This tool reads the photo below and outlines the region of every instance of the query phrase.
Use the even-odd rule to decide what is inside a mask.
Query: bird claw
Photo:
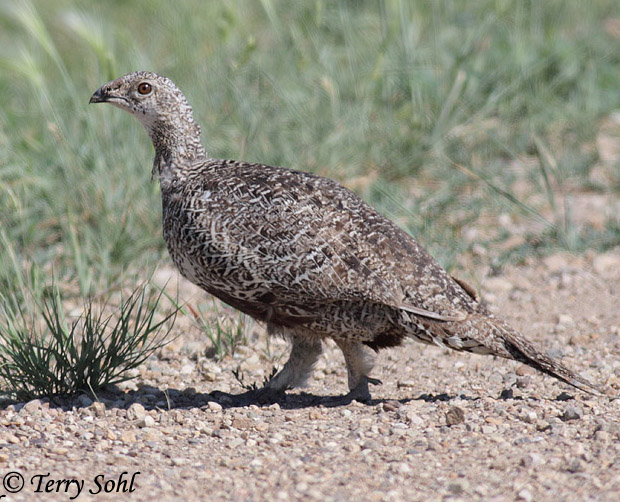
[[[263,387],[259,389],[254,391],[253,390],[255,399],[258,404],[271,404],[282,401],[286,399],[286,394],[284,390],[276,390],[272,388],[268,387]]]
[[[227,402],[235,406],[248,406],[252,404],[261,405],[285,401],[286,399],[286,393],[282,390],[276,390],[266,387],[262,387],[262,388],[249,390],[240,394],[230,394],[216,391],[210,394],[218,401],[222,401]]]
[[[354,401],[366,404],[370,403],[372,398],[368,388],[368,384],[377,385],[381,385],[382,383],[379,379],[364,377],[356,387],[352,389],[346,394],[342,396],[332,396],[320,398],[317,404],[321,404],[327,407],[345,406]]]

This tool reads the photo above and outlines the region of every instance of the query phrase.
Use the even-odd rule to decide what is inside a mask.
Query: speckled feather
[[[332,338],[342,347],[362,343],[374,349],[398,345],[405,338],[465,351],[517,359],[576,387],[595,390],[595,386],[539,351],[504,321],[489,313],[465,284],[452,278],[412,237],[372,208],[352,192],[332,180],[297,171],[258,164],[208,158],[200,142],[200,127],[193,121],[192,110],[180,90],[169,79],[149,72],[134,72],[102,86],[92,97],[90,102],[109,102],[135,115],[144,125],[155,146],[153,173],[159,176],[162,192],[164,238],[173,261],[186,278],[232,306],[269,325],[270,331],[291,335],[293,339]],[[146,83],[150,91],[143,96],[138,87]]]

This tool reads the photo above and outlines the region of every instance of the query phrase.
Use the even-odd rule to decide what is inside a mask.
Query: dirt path
[[[272,406],[235,406],[225,399],[213,400],[210,391],[242,392],[231,371],[240,366],[248,382],[261,380],[272,369],[262,340],[257,350],[241,350],[237,357],[218,362],[197,355],[206,343],[190,330],[142,368],[139,377],[94,403],[86,395],[62,407],[43,401],[3,406],[0,412],[0,476],[4,476],[3,496],[23,478],[25,487],[3,500],[164,500],[311,500],[332,501],[365,500],[538,501],[620,501],[620,400],[583,394],[514,362],[456,353],[410,343],[399,349],[382,352],[374,375],[385,383],[373,389],[373,404],[328,408],[316,406],[315,396],[344,393],[346,377],[340,354],[329,344],[309,387]],[[482,295],[500,313],[548,351],[591,380],[605,385],[613,396],[620,393],[620,252],[588,257],[552,256],[483,280]],[[272,355],[286,352],[282,342],[271,343]]]

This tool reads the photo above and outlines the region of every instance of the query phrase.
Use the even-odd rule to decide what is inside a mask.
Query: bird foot
[[[286,394],[284,390],[277,390],[267,387],[261,387],[263,388],[249,390],[240,394],[230,394],[221,392],[213,393],[212,394],[216,399],[228,401],[235,406],[248,406],[252,404],[258,405],[271,404],[278,402],[282,402],[286,400]],[[221,399],[223,395],[225,399]]]
[[[283,389],[281,390],[276,390],[272,388],[268,387],[264,387],[254,391],[255,399],[258,404],[271,404],[282,401],[286,400],[286,393]]]
[[[366,404],[369,404],[371,400],[371,395],[368,386],[369,384],[376,385],[380,385],[382,384],[381,380],[369,377],[364,377],[356,387],[352,389],[346,394],[342,396],[331,396],[319,398],[317,403],[327,407],[345,406],[354,401]]]

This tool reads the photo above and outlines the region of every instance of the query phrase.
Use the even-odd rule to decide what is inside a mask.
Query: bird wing
[[[268,289],[270,302],[297,305],[360,300],[381,303],[412,314],[439,321],[457,321],[465,319],[471,298],[432,258],[414,239],[351,192],[334,181],[300,172],[260,165],[229,162],[226,166],[213,171],[193,187],[191,214],[195,221],[193,228],[201,229],[203,237],[210,241],[206,247],[227,263],[226,269],[247,271],[250,283],[255,284],[256,296],[264,297]]]

